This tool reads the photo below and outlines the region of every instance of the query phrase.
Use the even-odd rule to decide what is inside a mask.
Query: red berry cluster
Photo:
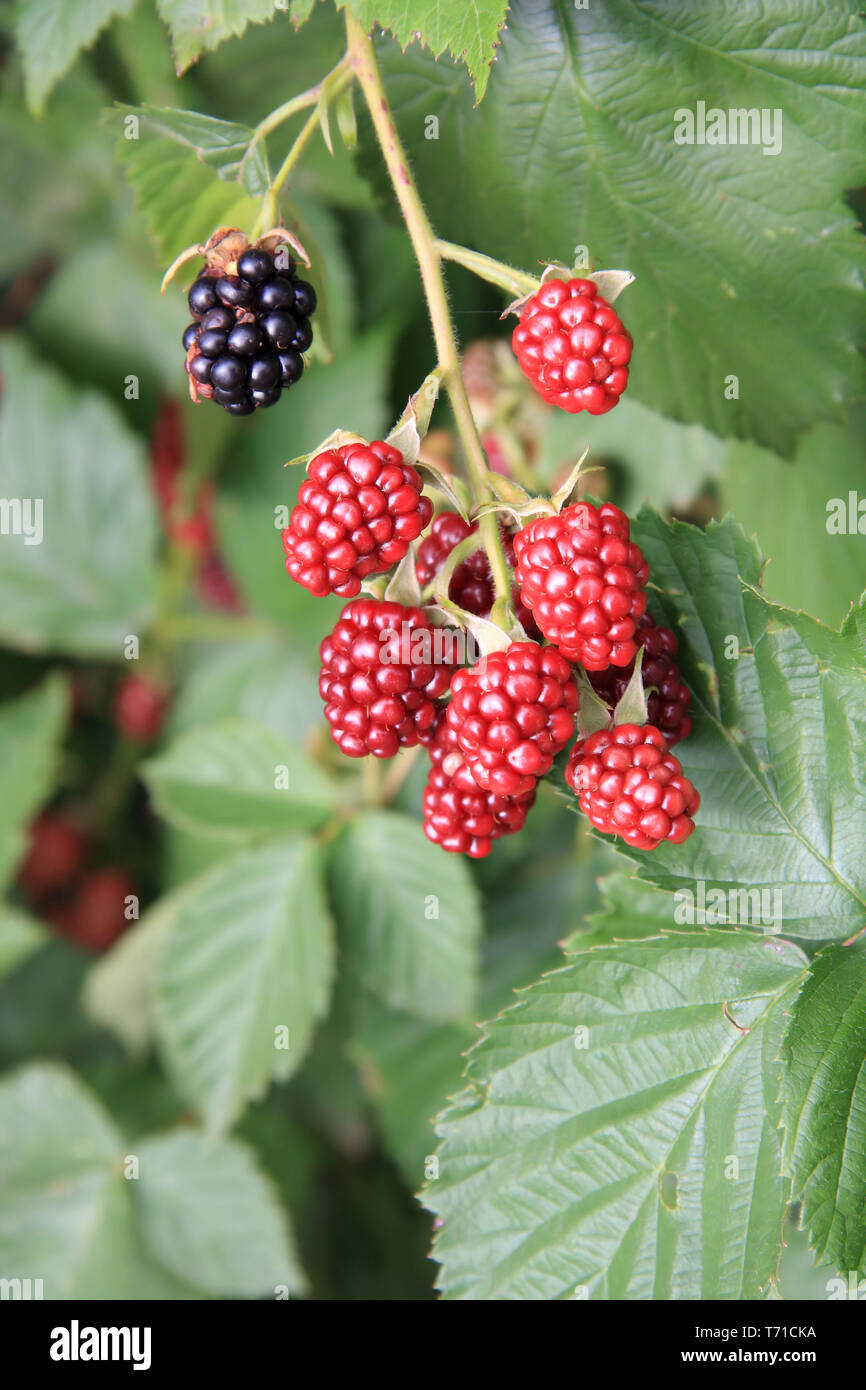
[[[410,542],[416,539],[430,522],[433,504],[422,495],[422,482],[417,470],[405,463],[399,451],[380,440],[369,444],[353,443],[318,454],[309,463],[307,480],[300,486],[298,502],[282,535],[287,570],[293,578],[318,597],[333,593],[345,598],[358,595],[364,577],[387,571],[406,555]]]
[[[644,588],[648,578],[648,566],[638,546],[631,541],[628,517],[614,505],[606,502],[597,508],[586,501],[567,506],[560,514],[537,517],[515,536],[516,575],[524,600],[542,633],[571,661],[580,661],[589,672],[627,666],[637,654],[636,625],[647,609]]]
[[[619,836],[636,849],[652,850],[665,841],[679,844],[692,833],[700,798],[692,783],[684,776],[678,759],[671,753],[664,735],[652,725],[621,724],[578,741],[570,752],[565,777],[578,796],[581,808],[598,830]]]
[[[150,677],[133,673],[122,678],[115,692],[114,711],[115,724],[119,732],[136,742],[147,743],[154,741],[160,734],[170,700],[167,691]]]
[[[521,369],[545,400],[573,414],[585,409],[593,415],[603,414],[614,408],[626,387],[633,340],[613,308],[599,293],[593,280],[577,278],[568,281],[552,278],[524,302],[511,341]]]
[[[447,719],[474,779],[481,788],[511,797],[525,795],[534,789],[537,779],[549,772],[554,758],[565,746],[573,734],[578,698],[576,682],[567,660],[554,648],[519,642],[502,652],[493,652],[474,667],[457,673],[452,680]]]
[[[427,837],[446,851],[465,854],[474,859],[488,855],[493,840],[521,830],[535,799],[535,781],[529,790],[518,795],[505,795],[481,788],[472,775],[460,746],[456,732],[443,717],[438,724],[434,738],[429,747],[431,765],[423,798],[424,828]]]
[[[321,645],[320,690],[334,741],[347,756],[393,757],[401,747],[411,747],[432,737],[438,709],[437,700],[448,690],[451,674],[450,652],[437,652],[436,635],[423,610],[371,599],[354,601],[344,608],[334,629]]]
[[[33,907],[62,934],[90,951],[105,951],[129,924],[125,912],[127,898],[136,894],[135,884],[127,872],[119,866],[87,868],[91,847],[89,837],[67,814],[52,810],[41,813],[30,826],[27,854],[18,872],[18,883]]]
[[[423,801],[425,834],[444,849],[478,858],[488,854],[493,840],[520,830],[535,799],[537,784],[573,737],[580,698],[572,662],[581,660],[606,705],[618,704],[634,672],[640,647],[650,724],[625,723],[579,739],[569,758],[567,779],[594,826],[644,850],[690,835],[699,798],[669,746],[689,733],[688,696],[675,664],[676,639],[645,614],[648,565],[631,537],[628,519],[615,505],[581,502],[536,518],[514,535],[502,533],[507,558],[514,568],[513,602],[533,640],[511,642],[470,667],[459,668],[450,630],[434,626],[424,609],[377,598],[358,599],[345,606],[332,633],[322,642],[320,688],[333,740],[347,756],[391,758],[403,747],[426,744],[431,762]],[[386,570],[400,560],[430,521],[431,505],[421,494],[421,478],[391,445],[346,445],[315,456],[283,539],[291,575],[315,594],[357,594],[363,577]],[[451,511],[439,515],[417,549],[416,576],[422,586],[432,581],[456,546],[475,533],[476,527]],[[448,597],[465,612],[486,618],[496,596],[486,553],[481,546],[453,570]]]

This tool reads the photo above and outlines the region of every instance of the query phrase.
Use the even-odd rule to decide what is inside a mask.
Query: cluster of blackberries
[[[443,849],[480,858],[489,853],[492,840],[521,830],[535,797],[536,785],[574,735],[580,695],[570,662],[580,660],[610,701],[620,699],[642,646],[650,679],[650,724],[621,725],[576,741],[565,775],[594,826],[644,850],[682,841],[692,833],[699,797],[669,747],[689,732],[688,695],[676,665],[677,639],[645,614],[648,565],[631,537],[628,519],[615,505],[580,502],[532,521],[512,538],[506,533],[508,561],[514,565],[513,601],[532,640],[514,642],[470,668],[456,669],[457,656],[423,609],[376,598],[358,599],[344,608],[332,633],[322,642],[320,689],[334,740],[346,756],[392,758],[403,747],[426,744],[432,761],[424,800],[424,832]],[[389,443],[354,441],[314,456],[283,537],[288,573],[317,596],[358,594],[362,579],[393,567],[429,526],[417,554],[416,577],[429,584],[453,550],[476,529],[454,512],[434,519],[419,472]],[[490,612],[494,590],[482,548],[452,574],[449,593],[468,612]]]
[[[290,258],[285,269],[278,266],[270,252],[249,246],[237,259],[237,275],[220,275],[206,270],[192,285],[187,300],[195,322],[189,324],[182,338],[187,354],[186,365],[198,396],[216,400],[231,415],[249,415],[254,409],[275,404],[284,388],[299,380],[305,367],[301,354],[309,348],[314,338],[309,319],[316,306],[316,294],[311,284],[296,277],[296,266]]]

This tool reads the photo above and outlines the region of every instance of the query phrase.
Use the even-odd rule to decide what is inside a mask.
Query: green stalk
[[[390,110],[372,43],[363,28],[347,7],[346,16],[349,56],[367,105],[376,134],[415,253],[424,287],[439,362],[466,458],[475,505],[480,505],[492,497],[487,482],[488,468],[460,369],[459,353],[448,306],[438,242],[422,202]],[[511,580],[495,516],[490,513],[479,520],[479,534],[488,556],[498,599],[509,599],[511,590]]]

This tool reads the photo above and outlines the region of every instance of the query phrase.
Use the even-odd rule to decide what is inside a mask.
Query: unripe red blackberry
[[[188,293],[188,304],[194,320],[184,331],[183,342],[193,398],[213,399],[230,414],[242,416],[276,403],[284,389],[299,379],[305,366],[300,354],[309,348],[313,339],[309,318],[316,306],[316,293],[308,282],[298,279],[293,260],[285,268],[266,246],[250,246],[241,232],[220,229],[206,246],[206,265]]]
[[[682,843],[692,832],[700,798],[692,783],[683,774],[681,764],[671,752],[662,732],[652,725],[623,724],[594,734],[575,744],[570,753],[565,774],[567,783],[578,793],[580,807],[597,829],[620,837],[634,848],[653,850],[663,842]]]
[[[456,545],[478,530],[477,523],[469,524],[457,512],[444,511],[435,517],[427,535],[418,547],[416,570],[422,589],[435,577]],[[495,586],[485,549],[481,546],[455,569],[449,584],[448,597],[466,611],[481,617],[489,617],[495,598]],[[512,602],[517,617],[527,634],[533,638],[539,635],[531,614],[522,601],[519,588],[515,585],[512,590]],[[512,570],[514,566],[513,537],[508,531],[500,530],[507,563]]]
[[[634,640],[644,652],[641,673],[645,690],[653,689],[647,696],[648,723],[660,729],[670,746],[689,735],[692,727],[688,712],[690,701],[689,691],[682,681],[675,659],[678,648],[677,638],[669,628],[657,626],[650,614],[644,614],[637,624]],[[596,693],[613,708],[622,697],[635,668],[633,660],[626,668],[610,667],[603,671],[592,671],[588,677]]]
[[[532,790],[537,780],[551,769],[553,759],[572,737],[578,700],[577,687],[568,662],[556,649],[522,641],[486,657],[474,667],[455,673],[446,718],[466,759],[472,777],[481,788],[506,796],[518,796]]]
[[[432,503],[422,495],[422,479],[414,467],[405,463],[399,451],[381,440],[370,443],[355,442],[317,454],[308,465],[308,478],[299,488],[298,501],[282,534],[287,569],[292,578],[318,597],[333,593],[351,598],[359,592],[363,577],[387,571],[404,557],[409,547],[431,520]]]
[[[45,811],[32,822],[28,832],[29,840],[27,853],[18,873],[18,882],[33,901],[38,904],[55,893],[68,888],[82,870],[87,852],[87,839],[83,832],[65,816],[55,811]]]
[[[493,840],[520,831],[535,800],[535,788],[518,796],[505,796],[481,789],[472,777],[458,743],[456,731],[441,717],[429,749],[431,765],[423,797],[424,831],[429,839],[446,851],[481,859],[488,854]]]
[[[437,703],[450,684],[452,654],[443,629],[434,629],[421,609],[364,598],[346,605],[332,633],[321,643],[321,671],[319,685],[333,739],[346,756],[393,757],[401,747],[411,747],[432,737],[439,707]]]
[[[98,953],[107,950],[132,922],[126,915],[127,899],[136,895],[135,884],[127,872],[120,867],[106,867],[92,872],[83,880],[70,903],[61,905],[49,913],[49,918],[60,932],[84,948]]]
[[[159,736],[168,706],[168,696],[166,691],[149,677],[133,673],[122,678],[115,693],[114,716],[117,729],[128,738],[141,742],[151,742]]]
[[[567,506],[560,514],[538,516],[514,537],[517,576],[524,600],[542,633],[570,660],[582,662],[588,671],[599,671],[611,666],[624,667],[634,660],[637,648],[635,628],[646,609],[646,596],[643,590],[648,578],[648,566],[638,546],[630,541],[629,519],[614,504],[604,503],[598,509],[586,501]]]
[[[550,279],[523,304],[511,341],[522,370],[545,400],[569,412],[605,413],[615,406],[626,387],[633,340],[610,304],[601,296],[592,280],[578,278],[569,280]]]

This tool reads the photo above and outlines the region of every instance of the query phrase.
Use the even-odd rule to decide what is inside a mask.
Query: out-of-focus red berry
[[[96,952],[107,950],[133,920],[126,917],[127,899],[136,895],[136,887],[130,875],[120,867],[106,867],[92,872],[82,881],[72,901],[49,912],[49,918],[60,933],[86,949]]]
[[[147,676],[132,674],[123,678],[117,688],[115,696],[114,714],[116,727],[125,736],[140,742],[151,742],[159,736],[168,706],[168,696],[164,688]]]
[[[36,903],[69,886],[78,875],[83,867],[87,846],[87,839],[83,832],[62,814],[46,810],[29,827],[29,848],[18,874],[19,884]]]

